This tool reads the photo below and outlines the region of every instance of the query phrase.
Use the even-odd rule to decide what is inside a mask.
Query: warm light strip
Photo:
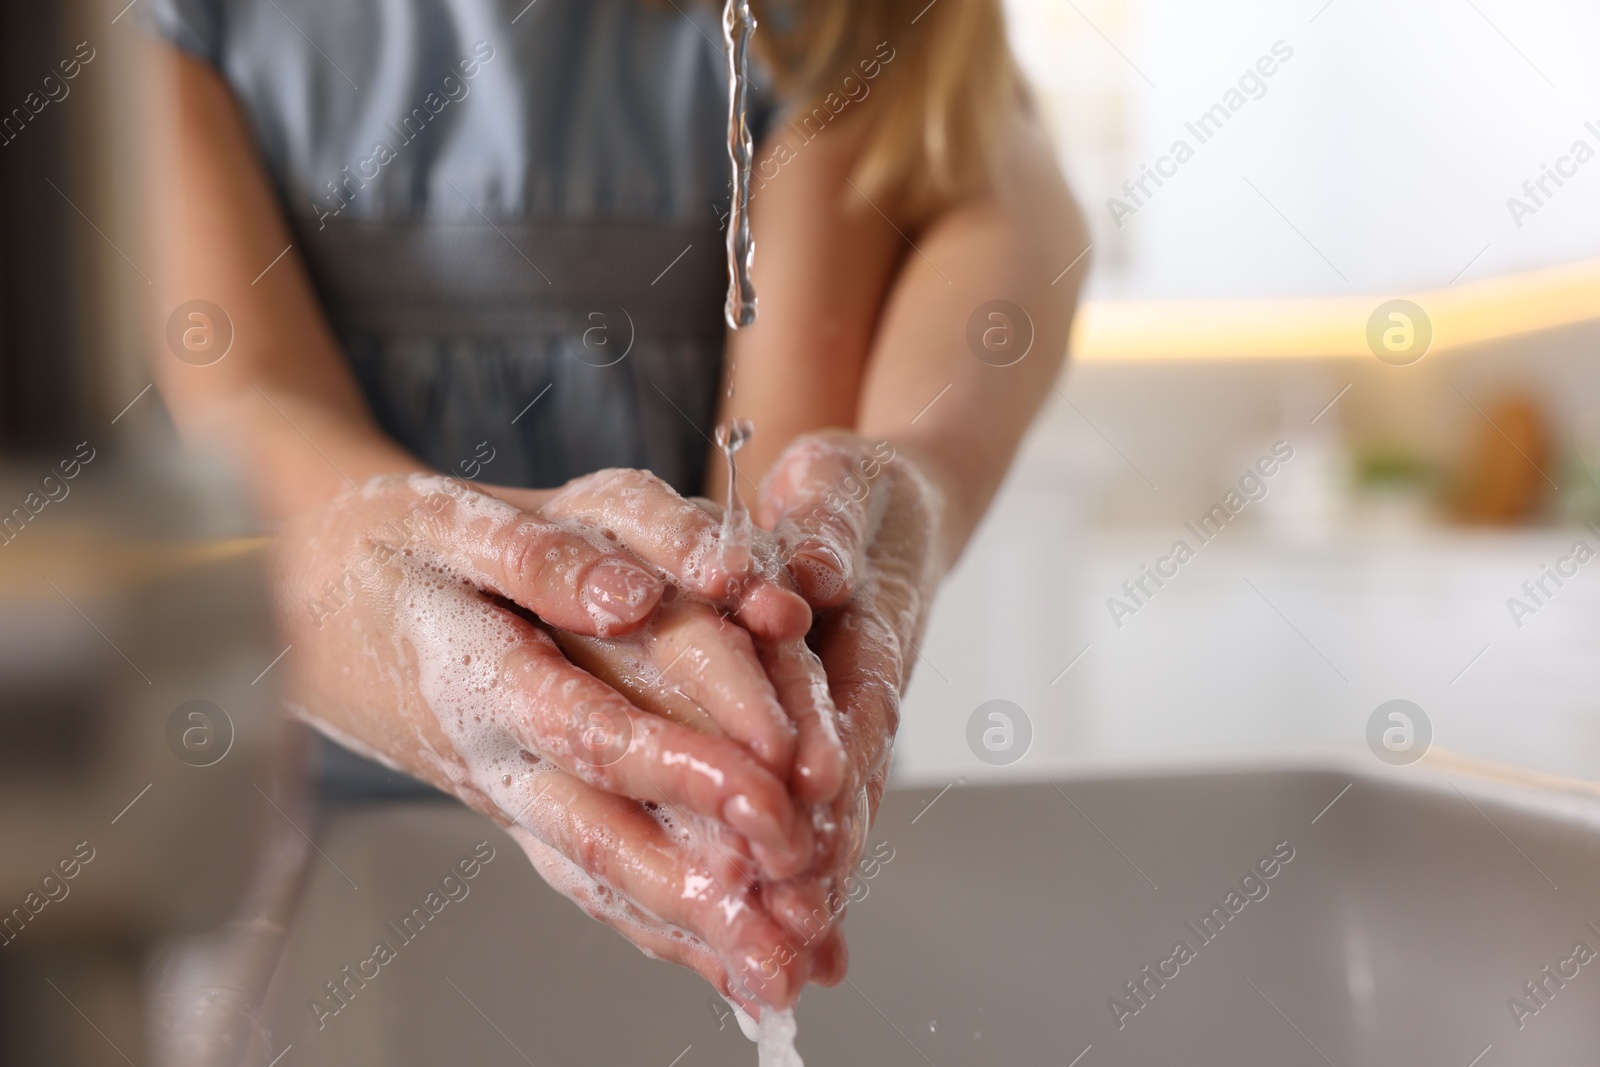
[[[1600,258],[1424,291],[1356,297],[1122,301],[1087,301],[1079,313],[1072,336],[1072,353],[1077,361],[1109,361],[1256,358],[1374,358],[1365,340],[1366,321],[1378,305],[1397,296],[1412,300],[1426,311],[1435,329],[1430,355],[1470,345],[1600,318]]]

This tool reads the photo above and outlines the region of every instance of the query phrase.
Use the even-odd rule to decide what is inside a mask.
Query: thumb
[[[830,608],[848,599],[853,590],[879,504],[866,472],[878,470],[876,462],[865,458],[858,443],[833,437],[809,436],[796,440],[779,458],[761,486],[756,516],[763,527],[780,530],[790,551],[789,568],[802,595],[816,609]]]

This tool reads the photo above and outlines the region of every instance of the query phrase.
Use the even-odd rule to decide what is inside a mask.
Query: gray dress
[[[729,195],[726,149],[726,65],[717,10],[692,0],[656,4],[637,0],[316,0],[146,0],[143,16],[158,34],[217,68],[238,99],[288,217],[293,240],[368,402],[383,429],[436,468],[502,484],[545,488],[606,466],[649,468],[686,494],[700,491],[723,356],[725,272],[722,225]],[[759,90],[754,122],[758,135],[772,107]],[[353,781],[353,763],[333,778]]]

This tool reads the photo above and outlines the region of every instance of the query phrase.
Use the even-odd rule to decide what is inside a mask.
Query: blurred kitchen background
[[[1600,561],[1567,564],[1578,541],[1600,553],[1600,76],[1600,9],[1572,0],[1296,0],[1008,0],[1013,41],[1093,231],[1093,269],[1067,369],[992,514],[944,594],[920,655],[897,756],[898,781],[918,785],[1366,748],[1366,722],[1377,705],[1399,697],[1425,710],[1436,748],[1544,772],[1594,779],[1600,770]],[[139,1061],[140,977],[163,980],[160,947],[241,914],[236,895],[259,838],[283,839],[306,815],[268,797],[274,656],[249,516],[206,457],[178,457],[142,360],[147,251],[131,157],[141,138],[136,31],[125,0],[58,5],[0,2],[0,480],[8,513],[88,443],[95,459],[1,545],[0,910],[19,906],[75,844],[90,841],[97,857],[0,947],[0,996],[37,1024],[0,1024],[0,1063]],[[973,709],[996,698],[1015,702],[1033,727],[1027,754],[1004,768],[978,760],[967,740]],[[1368,320],[1395,298],[1420,307],[1432,340],[1414,362],[1377,357]],[[1294,454],[1208,544],[1188,530],[1281,440]],[[233,748],[216,764],[171,739],[172,715],[195,699],[226,711]],[[1125,590],[1182,538],[1196,555],[1136,601]],[[67,92],[33,113],[23,102],[74,55],[80,67]],[[1523,189],[1559,165],[1571,171],[1534,198]],[[1204,144],[1187,126],[1222,103]],[[1181,138],[1194,154],[1167,163]]]
[[[1576,2],[1309,0],[1305,3],[1153,0],[1007,0],[1012,39],[1093,232],[1094,263],[1068,369],[997,506],[946,592],[920,661],[898,753],[901,780],[941,785],[961,777],[1042,777],[1072,767],[1215,759],[1335,746],[1364,748],[1367,717],[1388,699],[1413,700],[1431,719],[1435,744],[1475,757],[1593,778],[1600,767],[1600,565],[1583,565],[1538,604],[1523,590],[1581,541],[1600,548],[1600,148],[1600,8]],[[974,707],[989,699],[1013,700],[1032,720],[1033,746],[1018,763],[995,769],[973,757],[962,729]],[[1432,321],[1432,347],[1410,366],[1380,362],[1366,340],[1368,317],[1393,298],[1412,299]],[[1269,492],[1204,547],[1186,530],[1280,439],[1295,455],[1268,483]],[[1119,627],[1107,604],[1181,538],[1197,555]],[[1522,188],[1556,166],[1576,173],[1534,195]],[[1242,102],[1224,121],[1198,126],[1211,105]],[[1174,176],[1123,189],[1157,166]],[[1194,150],[1180,165],[1172,153],[1180,138]]]

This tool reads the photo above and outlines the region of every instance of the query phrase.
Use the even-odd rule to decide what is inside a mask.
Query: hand
[[[688,854],[716,873],[714,891],[770,918],[777,928],[765,928],[772,937],[761,952],[728,955],[651,919],[651,906],[639,907],[618,882],[545,876],[597,918],[614,926],[650,953],[692,967],[758,1018],[764,1003],[790,1004],[807,980],[833,986],[843,979],[847,956],[842,931],[830,921],[828,882],[808,872],[775,881],[754,865],[745,838],[694,815],[662,807],[648,812]],[[572,660],[629,695],[639,708],[717,735],[721,728],[674,683],[672,675],[653,676],[648,651],[664,640],[671,648],[674,640],[650,633],[648,628],[626,638],[589,638],[557,633],[553,637]],[[842,769],[842,754],[833,725],[833,708],[820,662],[801,639],[776,645],[760,644],[761,661],[787,704],[811,708],[834,745],[828,762]],[[625,805],[610,805],[613,832],[638,821]],[[670,590],[650,628],[686,603],[686,593],[674,601]],[[541,870],[562,865],[524,841]],[[810,826],[814,806],[797,807],[797,817]],[[714,888],[703,875],[696,893]],[[646,820],[645,829],[653,834],[662,828]],[[729,622],[728,629],[742,635],[745,631]]]
[[[758,605],[770,608],[792,598],[804,609],[782,564],[779,541],[765,531],[755,530],[748,574],[724,574],[718,565],[720,518],[715,504],[678,498],[647,473],[613,470],[579,480],[539,506],[542,515],[600,530],[659,568],[674,583],[717,598],[748,626]],[[804,625],[782,631],[770,626],[755,644],[762,666],[798,730],[798,753],[789,783],[809,822],[814,807],[824,808],[835,800],[844,777],[845,761],[826,675],[818,658],[803,641]],[[787,928],[789,942],[757,960],[721,960],[718,985],[757,1012],[757,998],[772,999],[771,979],[781,966],[825,985],[842,981],[847,951],[829,908],[829,880],[808,873],[760,885],[759,896],[769,912]],[[649,629],[625,638],[589,638],[557,632],[554,637],[571,659],[628,694],[639,707],[709,732],[722,733],[719,723],[678,690],[673,674],[706,669],[686,644],[653,631],[687,601],[699,601],[687,592],[675,600],[670,590]],[[691,817],[681,827],[704,859],[737,861],[742,855],[736,835],[708,833]],[[754,679],[725,676],[732,700],[758,690]],[[711,639],[749,642],[743,628],[727,623]],[[810,610],[790,611],[788,615],[809,622]]]
[[[555,884],[575,895],[574,871],[631,899],[624,907],[669,925],[667,940],[705,948],[683,958],[706,974],[710,960],[767,960],[786,941],[782,927],[748,889],[741,863],[689,847],[642,803],[665,804],[697,816],[712,833],[748,841],[766,877],[782,878],[802,870],[812,856],[810,827],[796,814],[784,779],[731,737],[710,736],[637,708],[614,689],[570,663],[534,618],[577,635],[648,633],[665,587],[602,536],[531,513],[459,482],[432,476],[383,477],[288,525],[277,540],[275,592],[293,648],[293,706],[300,715],[352,748],[430,782],[512,827],[547,874],[569,864]],[[609,759],[595,760],[587,736],[595,722],[625,725],[630,740]],[[797,958],[775,975],[768,992],[780,1000],[797,995],[812,962]],[[666,613],[665,627],[717,625],[688,609]],[[708,680],[732,670],[721,647],[709,644]],[[719,705],[691,676],[681,688],[700,707]],[[664,955],[656,941],[632,928],[642,949]],[[774,696],[763,713],[770,720],[784,716]],[[609,892],[584,890],[597,908]]]
[[[625,671],[620,661],[607,677],[621,689],[630,685],[626,678],[654,678],[684,658],[677,672],[693,671],[706,689],[720,691],[717,708],[707,707],[725,734],[748,744],[775,771],[785,775],[796,798],[804,804],[827,803],[836,797],[844,772],[844,756],[834,724],[835,716],[822,670],[802,641],[813,618],[785,569],[778,540],[755,530],[749,572],[730,574],[719,565],[720,519],[713,504],[684,499],[650,473],[631,470],[607,470],[578,479],[538,504],[540,515],[610,537],[693,597],[720,604],[749,632],[715,621],[664,645],[647,637],[630,642],[641,652],[637,666]],[[775,724],[769,715],[742,715],[738,709],[755,693],[763,696],[774,687],[788,720]],[[723,656],[723,663],[743,665],[741,670],[710,671],[698,648],[739,646],[741,657]],[[792,760],[777,763],[766,755],[781,747],[780,726],[791,731]],[[563,647],[581,660],[584,648],[595,644],[562,638]],[[771,683],[749,669],[757,656]],[[670,700],[660,713],[681,719]],[[518,491],[502,491],[511,501],[519,500]],[[638,698],[638,685],[626,689]]]
[[[761,526],[779,531],[789,552],[789,567],[800,591],[820,614],[809,639],[825,669],[846,757],[846,775],[825,819],[817,822],[819,857],[812,870],[827,872],[835,895],[858,860],[886,782],[899,715],[899,703],[942,569],[938,540],[942,503],[939,493],[920,469],[886,442],[871,443],[852,432],[833,431],[800,437],[783,452],[764,482],[755,512]]]
[[[805,973],[799,961],[811,961],[811,979],[827,985],[842,980],[847,952],[837,921],[844,914],[844,880],[856,863],[885,785],[903,685],[937,579],[938,495],[926,477],[885,443],[870,445],[853,434],[833,433],[799,439],[779,460],[757,503],[760,526],[779,530],[783,544],[757,530],[751,575],[745,582],[714,567],[720,525],[715,505],[691,503],[653,491],[652,478],[637,472],[604,472],[543,505],[544,514],[616,532],[630,550],[701,595],[719,599],[745,623],[754,604],[791,585],[803,592],[814,608],[827,609],[810,631],[810,648],[799,642],[756,642],[778,691],[810,687],[814,694],[797,705],[784,702],[801,728],[800,754],[791,786],[799,799],[809,802],[818,851],[804,875],[764,884],[762,892],[770,913],[782,919],[791,939],[768,956],[717,972],[748,1007],[752,995],[769,998],[767,975],[781,964]],[[590,640],[560,636],[569,654],[664,716],[684,716],[656,686],[629,686],[626,678],[645,675],[626,649],[640,639]],[[652,500],[650,507],[630,502],[640,495]]]

